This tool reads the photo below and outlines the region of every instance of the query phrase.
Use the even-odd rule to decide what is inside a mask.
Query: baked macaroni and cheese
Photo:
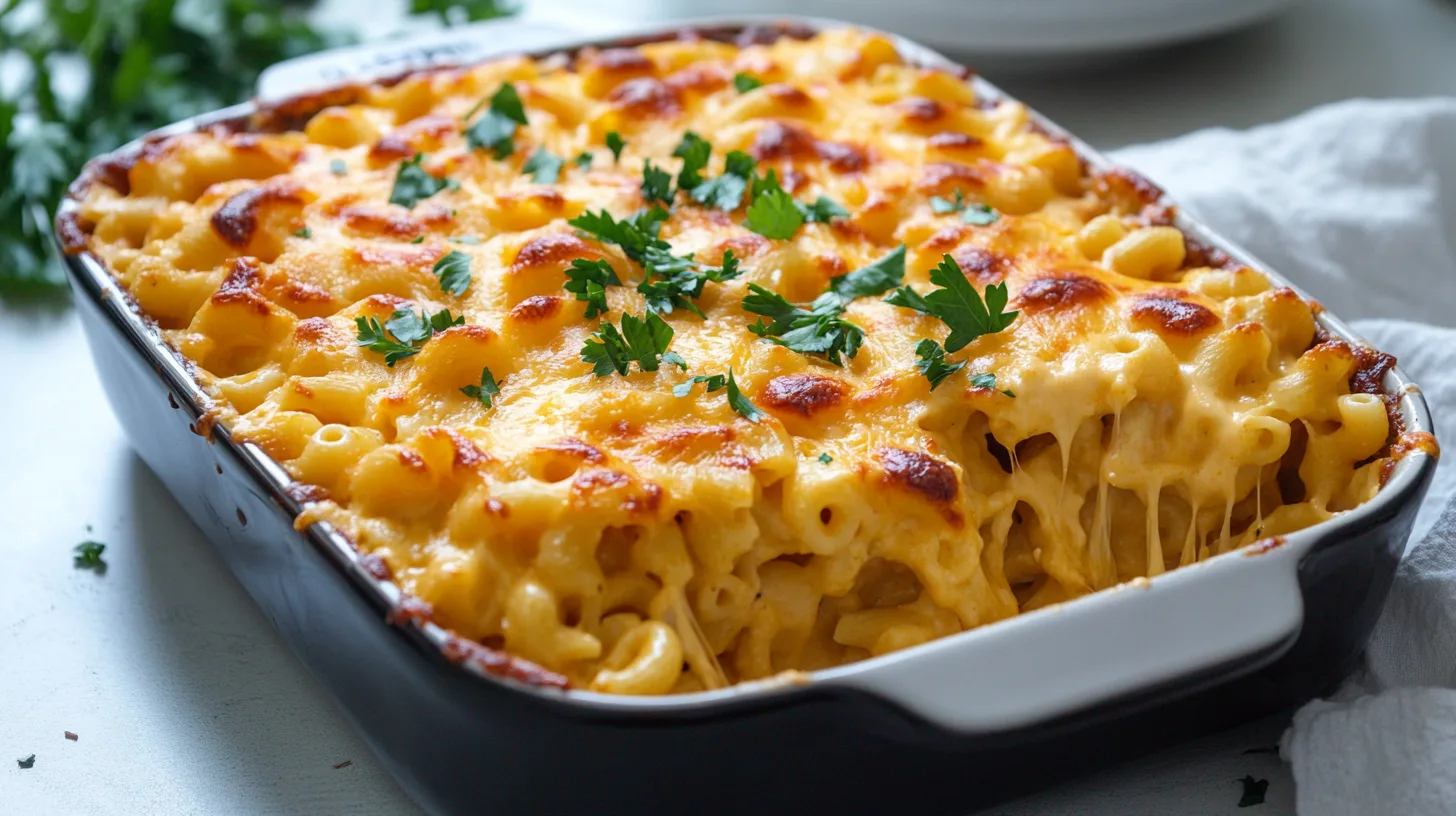
[[[541,666],[578,688],[625,694],[684,693],[874,657],[1192,563],[1331,518],[1377,493],[1397,439],[1379,383],[1392,358],[1324,335],[1312,303],[1180,232],[1158,190],[1129,172],[1089,170],[1069,144],[1035,125],[1021,104],[978,98],[964,76],[908,65],[884,36],[839,29],[802,39],[728,43],[698,38],[429,72],[263,112],[253,122],[152,140],[133,158],[96,167],[67,234],[104,262],[195,373],[233,437],[257,444],[306,487],[300,526],[327,521],[455,635]]]

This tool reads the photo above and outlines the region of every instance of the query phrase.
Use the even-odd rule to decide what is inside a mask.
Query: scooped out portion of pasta
[[[1378,492],[1400,436],[1379,385],[1393,358],[1326,335],[1312,303],[1181,231],[1160,191],[1133,173],[1092,169],[1016,102],[979,98],[966,76],[907,64],[888,38],[848,28],[801,38],[686,39],[433,71],[293,102],[240,123],[150,141],[135,159],[95,166],[72,229],[75,246],[102,259],[215,400],[215,418],[237,439],[257,444],[299,481],[300,527],[324,521],[350,538],[373,570],[419,600],[421,612],[462,639],[510,655],[502,671],[610,694],[686,693],[873,658],[1195,562],[1327,520]]]

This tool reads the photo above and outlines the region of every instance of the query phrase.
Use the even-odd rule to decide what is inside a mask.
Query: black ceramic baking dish
[[[527,667],[453,637],[434,625],[341,536],[320,524],[296,532],[298,486],[257,447],[235,442],[209,419],[206,399],[187,369],[95,257],[80,251],[65,260],[102,384],[133,445],[221,553],[238,578],[410,794],[433,813],[590,813],[709,812],[964,813],[1063,778],[1330,692],[1351,669],[1376,621],[1436,460],[1423,452],[1401,458],[1375,500],[1330,522],[1196,565],[876,659],[800,678],[673,697],[625,698],[543,686]],[[688,24],[703,37],[772,37],[840,25],[819,19]],[[1383,377],[1405,431],[1430,433],[1433,427],[1420,391],[1394,368]],[[1180,214],[1177,223],[1187,234],[1283,281],[1246,254]],[[173,126],[166,133],[246,120],[257,109],[248,103]],[[76,250],[74,204],[66,202],[57,217],[58,241]],[[665,39],[685,30],[680,25],[572,47]],[[929,66],[951,66],[944,58],[913,43],[898,41],[906,59]],[[1322,314],[1329,334],[1359,344],[1342,322]],[[1076,139],[1069,140],[1095,168],[1108,163]],[[976,77],[977,93],[992,100],[1005,94]],[[140,150],[136,142],[97,163]],[[306,99],[291,110],[308,114]]]

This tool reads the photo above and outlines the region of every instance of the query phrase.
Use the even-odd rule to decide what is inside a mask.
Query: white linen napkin
[[[1258,256],[1347,320],[1376,346],[1397,355],[1401,366],[1424,390],[1437,424],[1438,438],[1456,455],[1456,242],[1456,98],[1387,101],[1353,100],[1313,110],[1291,120],[1246,131],[1206,130],[1169,141],[1117,151],[1112,158],[1135,167],[1161,185],[1188,210]],[[1456,812],[1456,499],[1456,465],[1444,461],[1422,506],[1386,608],[1368,647],[1365,669],[1331,700],[1311,702],[1297,713],[1282,742],[1281,755],[1292,765],[1300,816],[1362,816],[1389,813],[1405,816],[1445,816]]]

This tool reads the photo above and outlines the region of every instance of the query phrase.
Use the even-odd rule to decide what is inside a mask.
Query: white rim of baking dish
[[[1271,539],[1151,578],[1144,578],[893,653],[815,672],[792,672],[711,691],[641,697],[539,687],[501,677],[470,660],[455,661],[482,680],[565,701],[585,713],[632,715],[711,713],[744,699],[789,694],[808,686],[850,689],[871,693],[940,726],[963,733],[993,733],[1045,722],[1173,682],[1212,683],[1271,662],[1296,639],[1305,617],[1297,573],[1301,558],[1322,540],[1343,537],[1416,496],[1436,461],[1422,450],[1397,462],[1382,490],[1367,503],[1310,528]],[[176,351],[166,344],[157,328],[131,307],[130,297],[95,255],[84,253],[65,257],[98,304],[129,332],[134,343],[199,419],[211,403]],[[925,46],[871,27],[820,18],[777,15],[695,19],[631,29],[603,37],[574,36],[532,53],[539,56],[596,45],[670,37],[682,31],[766,27],[806,30],[852,27],[889,36],[906,60],[923,66],[956,69],[960,66]],[[314,523],[305,531],[349,576],[388,610],[399,611],[410,598],[392,581],[375,578],[349,540],[325,523]],[[220,425],[213,437],[236,453],[295,520],[302,507],[287,491],[294,479],[255,444],[238,442]],[[1386,393],[1399,395],[1399,411],[1407,431],[1435,432],[1423,395],[1397,365],[1382,381]],[[1183,231],[1308,297],[1266,264],[1179,210],[1175,224]],[[153,131],[152,138],[185,132],[256,113],[258,105],[250,101]],[[1066,139],[1095,170],[1117,167],[1100,153],[1030,108],[1031,119],[1050,134]],[[414,628],[442,657],[457,637],[433,622],[412,620],[402,625]],[[1367,346],[1342,320],[1322,310],[1317,321],[1344,341]],[[975,75],[969,80],[981,98],[1015,100],[991,83]],[[123,155],[140,149],[141,138],[107,155]],[[77,206],[69,197],[58,208],[58,220]]]

